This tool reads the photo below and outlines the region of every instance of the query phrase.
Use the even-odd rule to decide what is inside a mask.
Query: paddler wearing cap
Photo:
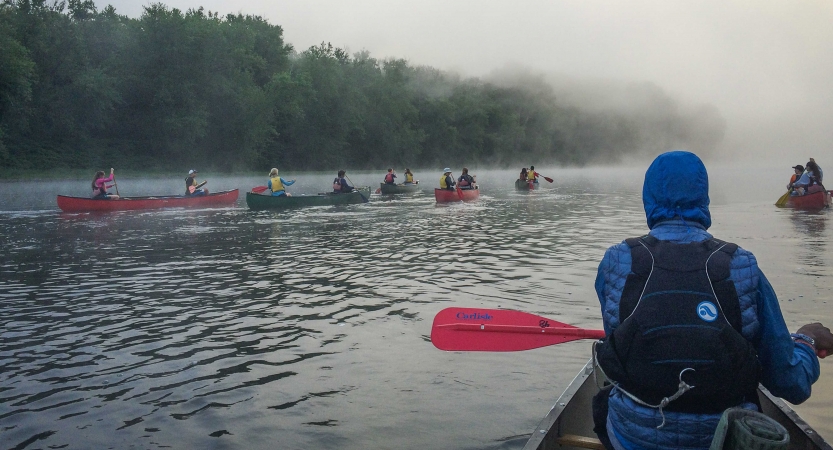
[[[198,184],[195,177],[198,171],[194,169],[190,169],[188,175],[185,180],[185,184],[186,188],[185,196],[193,196],[208,195],[208,189],[202,188],[208,181],[204,181]]]
[[[442,176],[440,179],[440,188],[446,190],[454,191],[456,183],[451,173],[451,168],[446,167]]]
[[[800,179],[805,169],[801,164],[791,167],[794,169],[794,173],[791,177],[787,187],[788,190],[792,191],[796,182]]]

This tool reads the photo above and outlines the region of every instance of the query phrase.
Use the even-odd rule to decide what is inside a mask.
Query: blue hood
[[[646,172],[643,188],[643,202],[649,228],[653,229],[656,224],[667,219],[678,218],[699,223],[707,229],[711,226],[708,191],[708,176],[704,164],[695,154],[684,151],[673,151],[659,155],[653,162]]]

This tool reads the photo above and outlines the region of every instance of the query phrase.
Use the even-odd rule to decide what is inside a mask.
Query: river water
[[[518,449],[589,356],[588,340],[515,353],[441,352],[429,343],[433,315],[448,306],[518,309],[586,328],[600,328],[600,314],[593,287],[597,264],[608,246],[647,231],[641,204],[642,168],[572,170],[551,168],[541,171],[557,181],[531,193],[515,193],[512,184],[516,171],[480,171],[481,201],[437,207],[430,190],[439,174],[422,175],[425,193],[397,198],[372,197],[368,204],[274,212],[248,212],[243,196],[234,208],[63,215],[55,206],[55,193],[86,196],[88,180],[0,183],[0,448],[163,448]],[[832,252],[826,247],[833,234],[830,211],[816,213],[774,208],[790,171],[744,172],[721,168],[711,169],[713,234],[753,251],[778,294],[786,322],[792,330],[809,321],[833,323]],[[833,438],[829,417],[833,400],[832,362],[822,360],[822,375],[810,400],[796,409],[825,436]],[[119,178],[121,195],[155,195],[180,192],[182,180],[143,180]],[[297,195],[326,190],[333,174],[302,174],[289,190]],[[266,180],[208,176],[211,190],[248,189]],[[359,185],[375,185],[382,174],[348,174]]]

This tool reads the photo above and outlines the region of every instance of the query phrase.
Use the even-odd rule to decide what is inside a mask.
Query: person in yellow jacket
[[[290,186],[295,183],[295,180],[285,180],[278,175],[279,172],[277,168],[272,168],[269,174],[268,191],[271,196],[280,196],[284,195],[291,198],[290,194],[285,192],[285,186]]]
[[[413,175],[409,168],[406,168],[404,173],[405,175],[405,184],[413,184],[415,183]]]
[[[527,181],[533,181],[534,183],[538,183],[538,177],[539,175],[535,170],[533,165],[532,164],[527,172]]]
[[[451,173],[451,168],[445,168],[442,176],[440,179],[440,187],[441,189],[454,191],[456,183]]]

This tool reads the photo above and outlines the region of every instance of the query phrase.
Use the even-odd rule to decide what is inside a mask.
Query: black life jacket
[[[717,413],[746,401],[757,403],[756,390],[760,377],[761,368],[754,346],[741,335],[742,322],[738,296],[733,282],[729,279],[731,258],[738,246],[714,239],[701,242],[681,244],[644,236],[625,240],[631,249],[632,271],[626,280],[619,306],[620,325],[596,347],[599,364],[607,376],[624,390],[650,405],[658,405],[664,398],[676,394],[681,380],[695,387],[665,406],[666,410],[694,413]]]

